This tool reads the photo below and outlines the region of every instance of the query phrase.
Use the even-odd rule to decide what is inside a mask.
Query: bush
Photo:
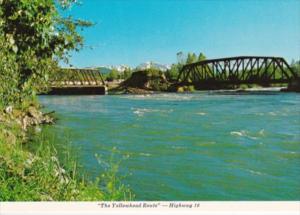
[[[180,65],[176,64],[172,64],[171,69],[167,71],[166,72],[166,77],[168,80],[169,81],[177,81],[178,75],[179,75]]]
[[[3,108],[2,109],[10,104],[17,104],[21,101],[19,101],[21,91],[18,87],[19,79],[20,78],[18,74],[19,67],[17,63],[16,62],[16,56],[9,51],[8,43],[7,42],[3,36],[4,35],[0,35],[0,90],[0,108]]]
[[[108,73],[106,80],[109,81],[113,81],[119,78],[119,74],[117,70],[113,69],[113,71],[112,69],[110,73]]]
[[[195,91],[195,89],[193,85],[190,85],[186,86],[182,86],[177,88],[177,92],[180,93],[187,92],[191,92]]]
[[[83,39],[77,32],[78,27],[90,26],[90,23],[80,20],[75,20],[71,18],[63,18],[58,12],[56,1],[52,0],[41,0],[37,1],[25,0],[20,1],[2,0],[0,4],[0,63],[1,67],[0,72],[1,87],[0,91],[1,101],[1,106],[13,105],[18,106],[29,100],[33,100],[37,93],[48,90],[49,82],[49,77],[52,73],[57,71],[57,65],[60,60],[64,60],[67,62],[69,52],[73,50],[79,50],[83,43]],[[71,0],[65,1],[58,1],[63,8],[70,4]]]

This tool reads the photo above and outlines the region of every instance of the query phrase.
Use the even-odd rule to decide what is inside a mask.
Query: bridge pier
[[[300,78],[296,78],[298,79],[294,80],[290,83],[289,84],[287,88],[288,89],[286,89],[282,91],[291,92],[300,92]]]

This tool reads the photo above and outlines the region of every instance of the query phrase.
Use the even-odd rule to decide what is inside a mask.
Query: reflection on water
[[[91,176],[96,176],[104,169],[96,163],[95,153],[99,154],[104,161],[109,158],[112,148],[116,147],[120,153],[119,157],[130,156],[121,163],[120,175],[125,175],[124,183],[129,184],[138,200],[294,200],[300,200],[300,94],[274,92],[236,93],[228,92],[206,92],[187,94],[126,95],[116,96],[44,96],[39,98],[48,109],[55,110],[61,118],[53,128],[59,134],[65,127],[70,131],[73,146],[80,149],[80,162]]]

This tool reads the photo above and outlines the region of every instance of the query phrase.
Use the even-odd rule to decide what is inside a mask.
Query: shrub
[[[179,93],[186,92],[191,92],[195,91],[195,89],[193,85],[190,85],[186,86],[182,86],[177,88],[177,92]]]
[[[171,69],[167,71],[166,72],[166,77],[168,80],[169,81],[177,81],[178,75],[179,75],[180,65],[176,64],[172,64]]]
[[[41,0],[37,1],[27,0],[18,1],[2,0],[0,3],[0,64],[1,67],[0,72],[1,87],[0,92],[2,106],[13,105],[21,105],[29,100],[34,100],[35,95],[48,89],[49,77],[52,73],[57,71],[58,60],[63,60],[68,61],[69,52],[73,50],[79,50],[83,43],[83,39],[77,31],[78,27],[90,26],[90,23],[80,20],[75,20],[70,17],[64,19],[58,12],[56,1],[52,0]],[[63,8],[67,7],[72,1],[71,0],[58,1]]]
[[[19,96],[21,92],[19,88],[18,89],[19,77],[20,79],[18,71],[19,67],[17,63],[16,62],[16,56],[9,51],[8,43],[7,42],[3,36],[4,35],[0,35],[0,89],[0,107],[4,108],[10,104],[15,104],[19,102],[18,100],[20,96]]]
[[[119,78],[119,74],[117,70],[113,69],[113,71],[112,69],[110,73],[108,73],[106,80],[109,81],[113,81]]]

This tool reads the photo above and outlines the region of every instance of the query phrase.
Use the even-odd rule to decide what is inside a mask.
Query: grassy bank
[[[70,16],[66,18],[61,11],[66,10],[75,2],[70,0],[62,1],[47,0],[31,1],[0,1],[0,201],[33,200],[128,200],[130,196],[127,189],[120,184],[115,174],[116,170],[115,166],[100,175],[105,175],[92,182],[84,179],[83,175],[78,173],[75,162],[66,163],[61,160],[55,144],[46,136],[36,137],[35,131],[31,134],[30,130],[41,130],[39,126],[52,122],[51,117],[40,112],[40,108],[38,104],[36,95],[47,92],[52,85],[51,81],[58,75],[60,62],[68,64],[69,52],[78,51],[83,47],[84,38],[79,34],[82,29],[93,24],[87,21],[74,19]]]
[[[130,191],[118,179],[116,175],[117,169],[115,166],[103,173],[94,181],[86,180],[82,174],[78,170],[77,163],[73,160],[71,151],[68,148],[63,151],[57,149],[55,134],[47,134],[40,132],[38,127],[33,127],[24,132],[16,120],[9,116],[2,114],[0,117],[0,189],[0,201],[67,201],[72,200],[78,201],[109,200],[131,200],[132,197]],[[34,134],[36,129],[40,134]]]

